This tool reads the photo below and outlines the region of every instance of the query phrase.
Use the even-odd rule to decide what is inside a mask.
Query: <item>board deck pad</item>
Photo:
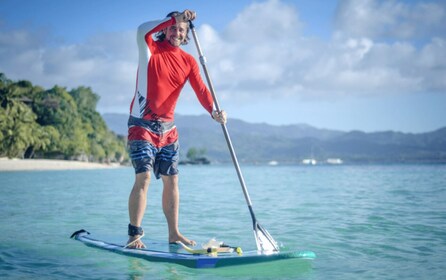
[[[173,245],[166,242],[143,239],[147,249],[133,249],[125,248],[125,241],[114,241],[110,239],[107,241],[103,238],[96,237],[85,230],[80,230],[73,233],[71,237],[83,243],[88,246],[106,250],[128,256],[140,258],[154,262],[164,262],[177,264],[192,268],[212,268],[229,266],[258,263],[275,261],[287,259],[313,259],[317,256],[311,251],[291,251],[269,252],[250,251],[244,252],[240,255],[235,252],[229,253],[218,253],[218,255],[196,254],[189,253],[179,245]]]

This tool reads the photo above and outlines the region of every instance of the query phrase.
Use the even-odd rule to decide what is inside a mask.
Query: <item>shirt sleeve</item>
[[[167,17],[167,18],[160,20],[155,20],[146,22],[140,25],[137,30],[137,41],[139,48],[149,45],[149,48],[153,43],[154,39],[153,41],[152,35],[159,31],[172,25],[175,24],[176,21],[174,17]]]
[[[189,81],[201,105],[212,115],[213,105],[213,100],[211,92],[209,90],[204,83],[200,75],[200,73],[198,65],[195,59],[191,56],[189,57],[191,68],[191,72],[189,76]]]

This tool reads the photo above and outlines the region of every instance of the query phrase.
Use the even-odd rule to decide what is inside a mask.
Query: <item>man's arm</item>
[[[209,90],[204,83],[200,75],[198,65],[194,58],[190,56],[191,69],[191,73],[189,76],[189,81],[201,104],[205,109],[209,112],[213,119],[222,124],[226,123],[227,117],[226,112],[223,110],[219,112],[214,109],[214,104],[211,92]]]
[[[138,45],[142,44],[145,45],[146,43],[145,39],[147,35],[151,36],[153,34],[160,31],[165,28],[166,28],[171,25],[174,24],[175,19],[174,19],[170,17],[160,20],[155,20],[146,22],[140,25],[137,30],[137,37]]]

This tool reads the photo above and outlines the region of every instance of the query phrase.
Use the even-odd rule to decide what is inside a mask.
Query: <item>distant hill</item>
[[[276,126],[263,123],[250,123],[235,119],[229,119],[227,125],[235,150],[240,161],[264,163],[274,160],[280,163],[297,163],[306,158],[314,158],[319,161],[324,161],[329,158],[340,158],[346,163],[358,162],[365,163],[381,162],[386,163],[417,162],[423,162],[446,163],[446,127],[432,132],[415,134],[390,131],[370,133],[359,131],[344,132],[336,130],[320,129],[304,124]],[[175,121],[179,131],[181,147],[184,155],[190,147],[205,148],[207,157],[214,161],[226,162],[231,160],[221,127],[206,115],[195,116],[177,115]],[[104,114],[103,118],[111,130],[120,135],[127,135],[127,114]]]

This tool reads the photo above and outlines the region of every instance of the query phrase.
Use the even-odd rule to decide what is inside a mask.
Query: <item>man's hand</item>
[[[225,111],[224,110],[218,111],[214,110],[212,113],[212,117],[219,123],[221,124],[225,124],[227,121],[227,115]]]
[[[175,17],[177,23],[178,22],[188,22],[195,19],[196,17],[196,13],[193,11],[189,10],[185,10],[179,15]]]

